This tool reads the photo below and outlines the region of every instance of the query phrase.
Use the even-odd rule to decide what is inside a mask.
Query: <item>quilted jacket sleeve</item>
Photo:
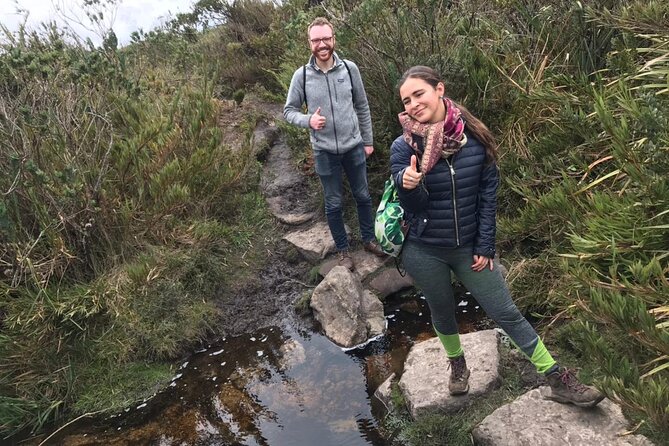
[[[473,254],[493,258],[495,254],[496,224],[496,194],[499,182],[499,172],[496,163],[491,163],[485,166],[481,173],[478,201],[478,219],[479,217],[478,232],[475,241]]]

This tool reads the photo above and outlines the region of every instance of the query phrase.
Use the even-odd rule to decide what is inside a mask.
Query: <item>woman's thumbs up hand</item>
[[[402,185],[403,188],[408,190],[415,189],[421,181],[423,174],[417,171],[417,159],[416,155],[412,155],[411,158],[410,165],[405,169],[402,180],[403,184]]]

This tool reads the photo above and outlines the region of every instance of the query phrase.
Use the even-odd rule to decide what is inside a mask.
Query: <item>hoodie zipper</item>
[[[326,83],[328,88],[328,92],[330,103],[332,116],[332,120],[336,150],[337,156],[339,153],[339,149],[338,145],[337,132],[334,112],[334,108],[329,80],[328,74],[324,72],[326,79]]]
[[[446,161],[450,169],[451,176],[452,190],[452,200],[454,212],[454,218],[456,238],[456,246],[460,246],[459,230],[458,225],[458,217],[456,197],[456,186],[455,179],[456,173],[454,168],[450,161],[447,158]]]

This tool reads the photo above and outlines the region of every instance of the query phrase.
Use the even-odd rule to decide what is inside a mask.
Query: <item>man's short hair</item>
[[[323,17],[316,17],[311,23],[308,27],[307,34],[308,38],[310,34],[310,30],[315,26],[319,26],[326,25],[330,27],[333,32],[333,36],[334,34],[334,28],[330,21],[327,18]]]

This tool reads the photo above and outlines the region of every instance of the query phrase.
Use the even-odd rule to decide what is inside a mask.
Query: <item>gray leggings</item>
[[[539,339],[535,330],[523,316],[513,302],[504,279],[497,268],[492,271],[488,268],[478,272],[471,270],[473,262],[473,246],[454,248],[443,248],[426,245],[407,240],[402,251],[402,261],[406,270],[411,276],[422,291],[430,308],[433,325],[441,334],[450,335],[458,333],[458,327],[455,315],[455,303],[451,277],[451,270],[482,307],[488,316],[496,322],[509,336],[514,343],[526,354],[531,357]]]

